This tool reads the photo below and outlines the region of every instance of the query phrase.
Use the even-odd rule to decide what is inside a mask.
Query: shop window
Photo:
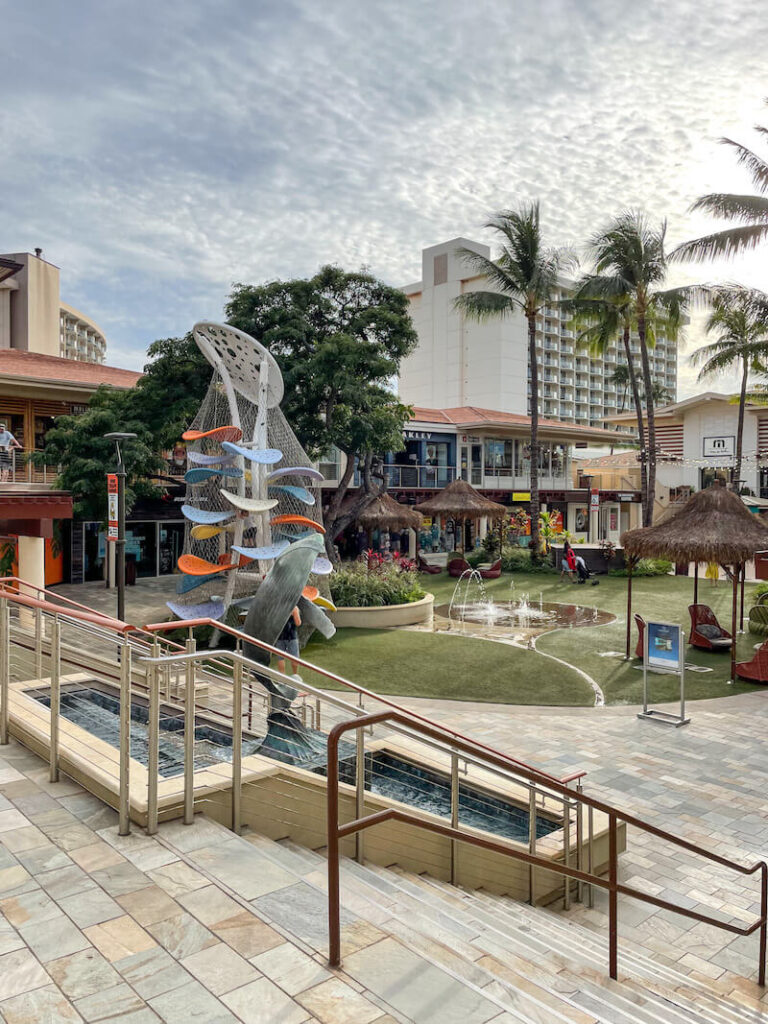
[[[159,529],[160,534],[159,555],[159,575],[165,575],[177,572],[177,562],[183,552],[184,540],[184,523],[161,523]]]
[[[157,565],[156,522],[132,523],[126,526],[126,566],[132,559],[135,563],[137,577],[154,577],[157,573]]]

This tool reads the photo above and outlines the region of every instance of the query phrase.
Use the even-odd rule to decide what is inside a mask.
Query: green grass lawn
[[[315,640],[304,651],[306,659],[375,691],[387,694],[519,704],[562,706],[592,705],[594,697],[590,685],[576,672],[533,651],[495,642],[452,635],[402,630],[373,630],[341,629],[331,641]],[[601,652],[625,650],[626,579],[600,576],[600,586],[578,586],[559,579],[559,574],[517,574],[486,582],[487,592],[498,601],[510,599],[510,580],[514,580],[513,598],[527,592],[532,599],[595,606],[617,615],[617,622],[601,626],[556,630],[539,637],[536,648],[579,668],[597,681],[609,704],[636,704],[642,702],[642,672],[618,658],[600,657]],[[681,622],[687,631],[689,619],[687,609],[692,600],[692,579],[666,576],[633,580],[633,611],[660,621]],[[729,695],[754,689],[749,683],[728,684],[730,661],[728,654],[711,654],[688,647],[685,661],[714,669],[707,673],[686,673],[686,698],[692,700]],[[700,580],[699,600],[711,606],[726,629],[730,627],[731,588],[722,580],[717,587]],[[677,699],[677,678],[651,674],[651,701],[659,703]],[[456,582],[445,575],[423,578],[425,587],[435,595],[435,605],[449,601]],[[746,632],[737,645],[739,660],[750,658],[757,638]],[[745,608],[750,607],[753,584],[747,584]],[[637,635],[632,623],[632,648]]]

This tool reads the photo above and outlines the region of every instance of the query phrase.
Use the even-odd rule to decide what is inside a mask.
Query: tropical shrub
[[[502,565],[502,572],[517,573],[531,573],[544,574],[556,571],[554,567],[546,563],[540,562],[532,562],[530,550],[513,545],[505,545],[501,555]]]
[[[632,573],[633,577],[651,577],[665,575],[669,573],[673,567],[673,563],[665,559],[651,558],[642,558],[637,563],[633,569]],[[616,577],[626,577],[628,574],[627,568],[623,568],[609,571],[608,575]]]
[[[411,562],[406,559],[395,559],[388,561],[364,558],[336,570],[329,578],[332,600],[337,607],[376,607],[416,602],[427,595]]]

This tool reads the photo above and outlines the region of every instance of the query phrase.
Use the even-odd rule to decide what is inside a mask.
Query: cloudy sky
[[[747,178],[717,139],[725,134],[761,147],[752,125],[768,122],[768,67],[765,60],[768,5],[751,0],[474,0],[160,0],[0,0],[3,97],[0,113],[0,251],[42,249],[62,270],[62,298],[96,318],[108,334],[110,364],[139,368],[152,339],[183,333],[199,318],[219,318],[232,282],[309,275],[324,261],[354,268],[364,264],[393,284],[419,279],[421,248],[460,234],[481,239],[489,212],[539,196],[549,241],[578,245],[612,213],[630,205],[667,220],[672,243],[707,230],[708,221],[685,213],[693,198],[710,190],[751,191]],[[733,264],[677,269],[675,280],[738,280],[768,288],[768,248]],[[690,391],[694,378],[682,356],[681,396]],[[695,322],[688,348],[701,339]]]

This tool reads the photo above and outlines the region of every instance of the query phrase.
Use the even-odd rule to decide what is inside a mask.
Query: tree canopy
[[[152,434],[156,451],[170,448],[177,442],[196,414],[206,394],[212,375],[212,368],[199,349],[190,333],[181,338],[175,337],[160,339],[152,343],[147,350],[148,360],[144,367],[144,375],[127,398],[131,414],[142,421]]]
[[[415,348],[418,339],[410,318],[408,299],[399,289],[387,285],[364,271],[348,272],[334,266],[323,266],[313,278],[271,282],[263,285],[235,284],[225,311],[227,322],[257,338],[275,357],[282,371],[286,391],[280,407],[303,445],[315,459],[330,452],[334,446],[347,456],[346,471],[325,518],[330,539],[337,535],[383,487],[374,485],[371,472],[374,455],[402,449],[402,429],[410,413],[391,388],[403,358]],[[361,498],[341,516],[339,511],[357,461],[364,473]]]

